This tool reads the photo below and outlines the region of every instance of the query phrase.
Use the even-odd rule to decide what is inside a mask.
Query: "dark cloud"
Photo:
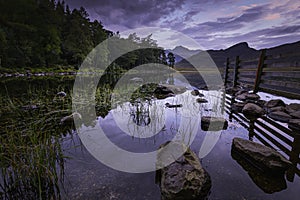
[[[128,28],[134,28],[140,26],[146,26],[151,25],[158,20],[164,16],[169,15],[177,10],[175,9],[180,9],[183,4],[184,4],[185,0],[174,0],[170,1],[152,0],[120,0],[116,1],[108,0],[97,1],[93,0],[87,0],[85,1],[71,1],[67,2],[75,7],[84,6],[93,16],[93,18],[99,18],[104,24],[115,25],[121,25]]]

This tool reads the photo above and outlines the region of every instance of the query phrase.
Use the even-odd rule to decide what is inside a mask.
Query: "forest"
[[[10,1],[0,0],[0,71],[5,72],[14,72],[44,68],[45,69],[54,69],[58,67],[62,69],[70,68],[74,70],[78,69],[84,59],[93,48],[106,39],[110,37],[116,37],[123,40],[120,36],[119,32],[115,32],[105,29],[101,21],[95,20],[90,20],[89,15],[83,7],[71,10],[67,4],[63,1],[47,0],[12,0]],[[158,48],[156,41],[152,39],[150,35],[144,38],[140,38],[137,34],[133,33],[125,39],[137,44],[141,44],[145,43],[154,48],[143,49],[139,51],[131,52],[127,55],[115,61],[115,64],[119,65],[123,68],[129,69],[130,67],[150,62],[167,63],[167,58],[163,49]],[[105,53],[109,55],[110,50],[108,46]]]

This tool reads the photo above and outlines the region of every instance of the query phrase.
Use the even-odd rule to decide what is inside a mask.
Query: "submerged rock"
[[[197,103],[207,103],[208,101],[206,99],[202,98],[198,98],[196,99]]]
[[[288,114],[284,112],[280,111],[275,111],[277,112],[272,112],[268,114],[269,117],[274,120],[287,123],[292,117]]]
[[[60,97],[66,97],[67,94],[65,92],[61,91],[56,94],[56,95]]]
[[[261,189],[266,193],[270,194],[281,191],[287,188],[286,180],[285,179],[284,174],[281,174],[277,176],[275,176],[271,174],[265,173],[250,162],[242,155],[233,150],[232,149],[231,154],[232,158],[237,161],[237,162],[248,174],[254,183]]]
[[[293,119],[289,120],[288,124],[288,128],[289,128],[296,131],[300,131],[300,119]]]
[[[200,94],[199,90],[194,90],[190,92],[192,93],[191,94],[194,96],[198,96]]]
[[[273,149],[271,148],[258,143],[240,138],[234,138],[232,142],[232,151],[234,151],[238,153],[254,165],[265,172],[266,173],[277,175],[283,174],[291,165],[292,163],[286,159],[279,153]]]
[[[244,114],[246,118],[250,120],[254,120],[264,115],[265,113],[266,112],[262,108],[255,104],[251,103],[248,103],[243,107],[242,112]]]
[[[166,107],[171,108],[176,108],[184,106],[181,104],[174,104],[166,103],[166,105],[165,103]]]
[[[174,162],[168,166],[161,169],[156,172],[156,181],[160,188],[161,192],[161,200],[204,200],[209,193],[211,186],[211,180],[209,175],[201,165],[199,160],[196,154],[188,147],[183,147],[183,144],[178,143],[178,148],[187,148],[186,152],[179,158]],[[168,142],[165,144],[160,146],[159,155],[158,159],[164,157],[163,153],[164,153],[163,147],[170,142]]]
[[[218,117],[203,116],[202,118],[201,116],[201,129],[205,131],[213,131],[226,130],[228,126],[228,121],[226,119]]]
[[[263,105],[267,108],[271,108],[281,106],[285,107],[286,106],[284,102],[280,99],[275,99],[271,100],[265,103],[267,104]]]

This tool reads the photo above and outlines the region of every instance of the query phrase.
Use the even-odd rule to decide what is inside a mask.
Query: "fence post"
[[[234,71],[233,88],[234,87],[236,87],[238,78],[238,71],[240,60],[239,61],[239,56],[237,56],[236,59]]]
[[[256,72],[256,76],[254,86],[253,93],[257,93],[259,89],[259,86],[261,81],[262,71],[263,73],[264,62],[266,55],[266,49],[263,49],[261,52],[259,60],[258,65]]]
[[[226,86],[228,79],[228,73],[230,61],[229,62],[229,57],[227,57],[226,62],[225,70],[224,83],[225,88],[226,90]]]

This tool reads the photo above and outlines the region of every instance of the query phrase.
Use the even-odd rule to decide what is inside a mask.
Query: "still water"
[[[126,101],[113,105],[108,104],[111,92],[107,84],[99,85],[101,95],[97,98],[96,111],[96,118],[92,120],[92,124],[84,121],[81,127],[87,129],[100,126],[112,143],[125,150],[138,153],[144,153],[154,151],[162,144],[174,138],[179,131],[184,132],[183,123],[186,129],[191,124],[197,124],[192,132],[195,137],[190,148],[198,155],[207,138],[215,138],[217,142],[209,151],[200,153],[202,165],[210,175],[212,180],[212,187],[208,199],[213,200],[248,199],[286,199],[295,200],[299,198],[300,192],[300,179],[297,174],[292,181],[284,180],[284,184],[279,186],[271,182],[262,183],[259,178],[253,176],[253,170],[239,164],[231,155],[231,144],[234,137],[249,139],[249,131],[232,118],[227,129],[218,132],[202,131],[198,120],[203,116],[215,116],[217,112],[223,114],[225,118],[229,118],[228,113],[220,111],[219,102],[215,99],[219,91],[201,91],[209,102],[205,104],[198,104],[195,97],[191,95],[191,89],[200,85],[188,86],[187,90],[175,96],[163,99],[139,98],[134,103]],[[53,129],[57,135],[57,127],[61,127],[60,143],[64,157],[61,169],[64,173],[60,178],[64,180],[60,184],[60,194],[63,199],[101,199],[106,200],[113,199],[160,200],[160,189],[155,183],[155,172],[139,173],[128,173],[115,170],[101,163],[88,151],[75,130],[71,128],[67,130],[60,123],[61,118],[72,113],[70,99],[61,99],[56,96],[57,92],[62,91],[66,92],[67,96],[71,96],[74,77],[39,77],[37,78],[13,78],[0,80],[2,104],[6,103],[5,99],[9,99],[14,102],[16,107],[23,109],[30,105],[36,105],[39,109],[25,109],[26,115],[31,116],[33,120],[38,120],[33,116],[50,116],[46,114],[62,111],[52,123],[57,123]],[[6,127],[14,116],[13,112],[8,114],[2,108],[1,113],[1,135],[10,128]],[[130,126],[124,128],[123,124],[136,124],[140,127],[148,127],[156,133],[151,136],[143,137],[135,134],[141,133]],[[189,107],[189,112],[193,114],[188,123],[184,117],[187,111],[185,107]],[[167,108],[164,103],[177,104],[182,104],[182,107],[174,108]],[[184,86],[182,82],[175,77],[174,84]],[[0,194],[4,200],[4,189],[0,187]],[[121,116],[120,120],[116,120],[116,115]],[[4,186],[3,179],[0,183]],[[1,151],[2,156],[6,153]],[[253,141],[258,141],[255,137]],[[164,121],[163,125],[160,120]]]

